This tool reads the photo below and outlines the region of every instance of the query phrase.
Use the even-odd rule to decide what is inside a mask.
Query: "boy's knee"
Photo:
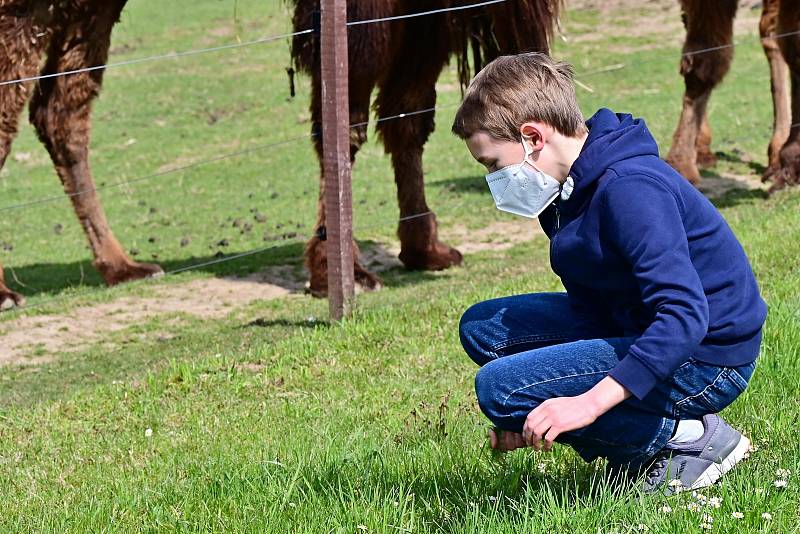
[[[486,321],[484,315],[481,311],[481,302],[467,309],[462,316],[459,323],[459,336],[462,346],[471,359],[481,366],[494,359],[493,355],[482,339],[482,333],[485,329],[486,325]]]
[[[495,367],[490,363],[480,368],[475,377],[475,387],[476,395],[480,409],[489,419],[496,423],[503,417],[502,408],[502,402],[500,401],[501,387]]]

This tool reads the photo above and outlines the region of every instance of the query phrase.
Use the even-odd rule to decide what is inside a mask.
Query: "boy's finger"
[[[551,450],[554,443],[560,432],[551,427],[544,438],[545,443],[544,450],[549,451]]]
[[[495,429],[490,429],[488,432],[488,436],[490,441],[490,445],[492,449],[496,449],[499,443],[497,432]]]

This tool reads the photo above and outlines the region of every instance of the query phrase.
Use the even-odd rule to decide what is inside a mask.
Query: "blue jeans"
[[[613,330],[604,335],[598,322],[588,322],[571,308],[566,293],[538,293],[494,299],[474,305],[465,312],[460,323],[460,340],[467,354],[481,367],[474,381],[480,409],[500,429],[520,433],[530,411],[549,398],[580,395],[599,383],[626,353],[637,337],[619,337]],[[690,359],[677,369],[670,378],[660,383],[642,400],[631,397],[613,408],[587,427],[560,435],[555,441],[570,445],[587,463],[602,456],[614,464],[638,467],[646,462],[666,445],[679,418],[698,419],[709,413],[717,413],[730,404],[745,390],[755,368],[755,362],[736,367],[721,367]]]

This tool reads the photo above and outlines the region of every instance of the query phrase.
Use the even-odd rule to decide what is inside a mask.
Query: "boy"
[[[491,447],[505,451],[527,446],[549,451],[555,441],[572,446],[587,462],[604,456],[612,469],[643,474],[643,490],[667,492],[711,485],[746,455],[750,441],[716,414],[744,392],[753,372],[767,312],[745,252],[718,211],[703,195],[658,157],[658,148],[643,120],[602,109],[584,123],[574,92],[571,67],[539,53],[500,57],[478,74],[468,89],[453,126],[453,132],[465,141],[473,157],[488,168],[487,182],[498,209],[538,220],[550,240],[550,266],[561,279],[567,293],[540,293],[499,298],[473,305],[460,320],[460,338],[465,351],[480,366],[475,387],[480,407],[496,427],[490,433]]]

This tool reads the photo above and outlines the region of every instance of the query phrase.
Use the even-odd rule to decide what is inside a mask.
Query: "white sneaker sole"
[[[737,445],[731,453],[720,463],[709,466],[688,489],[693,490],[709,486],[713,484],[723,475],[729,471],[740,461],[745,458],[750,446],[750,442],[748,438],[742,435]]]

